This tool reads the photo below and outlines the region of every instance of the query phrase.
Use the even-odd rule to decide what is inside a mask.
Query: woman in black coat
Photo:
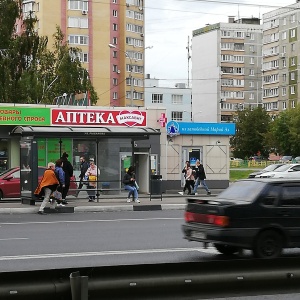
[[[62,155],[61,159],[63,163],[63,170],[65,173],[65,186],[62,192],[62,203],[64,204],[68,204],[67,200],[66,202],[66,197],[68,193],[69,190],[71,177],[73,176],[73,168],[72,164],[68,161],[68,155],[65,151]]]

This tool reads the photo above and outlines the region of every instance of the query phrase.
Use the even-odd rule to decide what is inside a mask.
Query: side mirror
[[[7,180],[8,180],[8,181],[14,178],[13,176],[8,176],[2,179]]]

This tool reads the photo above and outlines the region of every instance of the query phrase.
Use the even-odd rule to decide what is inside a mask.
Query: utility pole
[[[187,86],[189,89],[190,85],[190,65],[189,67],[191,57],[190,52],[190,39],[188,35],[188,41],[186,49],[187,49],[188,55],[187,53],[188,63],[188,81]]]

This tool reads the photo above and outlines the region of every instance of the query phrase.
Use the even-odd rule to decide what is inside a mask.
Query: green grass
[[[248,178],[248,175],[253,172],[255,171],[253,170],[230,170],[230,180],[231,182],[236,180]]]

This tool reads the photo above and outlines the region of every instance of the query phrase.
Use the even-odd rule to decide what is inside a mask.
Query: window
[[[286,46],[282,46],[282,52],[285,53],[286,53]]]
[[[250,45],[249,48],[250,53],[251,52],[255,52],[255,50],[254,45]]]
[[[293,82],[295,79],[295,72],[291,72],[290,74],[290,78]]]
[[[300,186],[283,186],[282,189],[282,195],[281,206],[300,206]],[[298,169],[297,171],[299,171]]]
[[[290,16],[290,22],[292,23],[296,22],[296,15],[294,14]]]
[[[283,19],[283,25],[286,25],[287,23],[287,18],[285,16]]]
[[[286,82],[286,74],[284,74],[286,73],[282,74],[282,78],[283,82]]]
[[[118,25],[115,23],[113,23],[113,31],[117,31],[118,29]]]
[[[249,74],[250,76],[254,76],[255,74],[255,73],[254,69],[250,69]]]
[[[249,84],[250,87],[254,87],[254,81],[250,81]]]
[[[68,40],[69,40],[69,44],[84,45],[88,45],[88,36],[74,35],[69,35]]]
[[[116,4],[117,2],[117,0],[113,0],[112,2]]]
[[[117,45],[118,39],[117,41],[117,37],[113,37],[112,42],[113,45]]]
[[[176,111],[172,111],[171,114],[171,119],[175,121],[182,121],[183,117],[183,112]]]
[[[77,10],[88,11],[88,1],[81,1],[73,0],[69,0],[68,3],[68,9],[73,10]]]
[[[287,106],[286,101],[283,101],[282,104],[282,109],[285,110],[287,109]]]
[[[172,94],[172,104],[176,104],[181,105],[183,104],[183,95]]]
[[[69,17],[68,20],[68,27],[77,28],[88,28],[88,20],[89,19],[85,18]]]
[[[291,66],[295,66],[296,62],[295,61],[295,57],[292,57],[291,60]]]
[[[118,72],[118,66],[117,65],[113,65],[113,72]]]
[[[291,101],[291,108],[295,108],[295,101],[293,101],[295,100]]]
[[[295,51],[295,43],[292,43],[291,46],[291,51]]]
[[[118,79],[117,78],[113,78],[113,85],[116,86],[118,85]]]
[[[114,50],[113,53],[113,58],[117,58],[117,54],[118,52]]]
[[[254,64],[255,62],[254,61],[254,57],[250,57],[250,64]]]
[[[255,34],[254,33],[250,33],[250,40],[255,40]]]
[[[293,38],[296,36],[296,29],[294,28],[295,29],[291,29],[290,32],[290,37]]]
[[[286,96],[286,87],[283,87],[282,90],[282,96]]]
[[[152,103],[161,103],[159,104],[163,103],[163,94],[152,94]]]
[[[286,67],[286,59],[283,59],[282,62],[283,67]]]
[[[282,40],[285,40],[287,38],[287,34],[285,30],[283,33],[282,31]]]
[[[112,13],[113,17],[117,17],[118,15],[118,14],[117,10],[113,10]]]
[[[252,100],[254,100],[254,93],[252,91],[249,95],[249,99]]]
[[[295,86],[291,86],[290,88],[290,92],[291,94],[295,94]]]
[[[114,100],[118,99],[118,93],[117,92],[113,92],[113,98]]]

